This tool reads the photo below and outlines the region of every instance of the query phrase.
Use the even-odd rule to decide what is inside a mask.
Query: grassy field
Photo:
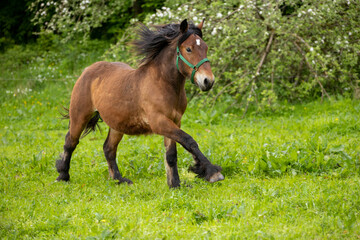
[[[1,142],[1,166],[0,238],[60,238],[64,239],[81,238],[95,239],[118,238],[152,239],[157,238],[211,238],[215,239],[260,238],[294,238],[313,239],[360,238],[360,228],[359,125],[360,102],[345,99],[333,102],[304,104],[291,107],[275,114],[255,114],[243,119],[235,112],[222,114],[221,110],[227,106],[223,103],[212,109],[202,108],[200,97],[191,102],[183,121],[183,129],[193,135],[206,155],[215,163],[223,166],[226,179],[222,182],[211,184],[196,178],[186,170],[192,161],[191,156],[179,146],[179,161],[181,178],[184,183],[182,189],[168,190],[163,162],[164,151],[161,136],[125,137],[118,148],[118,162],[122,173],[135,182],[134,186],[118,185],[108,178],[107,165],[102,152],[102,145],[106,135],[106,126],[102,124],[103,131],[91,134],[82,140],[74,155],[70,171],[71,179],[70,183],[55,182],[57,173],[54,167],[55,160],[61,151],[68,123],[59,119],[58,107],[67,105],[73,83],[54,82],[36,90],[9,90],[1,94],[0,138]]]
[[[63,80],[45,81],[49,73],[57,72],[56,78],[62,78],[60,70],[51,65],[51,60],[38,60],[44,64],[42,78],[38,77],[36,69],[28,69],[26,73],[37,80],[21,84],[10,82],[4,78],[23,78],[26,74],[22,71],[4,73],[0,92],[0,222],[0,239],[122,239],[291,239],[360,239],[360,146],[359,142],[360,126],[360,101],[345,99],[321,103],[315,102],[292,106],[285,103],[277,112],[249,113],[244,120],[236,110],[224,113],[229,104],[225,98],[212,108],[203,106],[204,94],[192,100],[183,119],[182,128],[197,140],[202,151],[214,163],[222,166],[226,180],[213,184],[207,183],[186,171],[193,158],[179,146],[179,165],[182,188],[174,190],[168,190],[163,160],[164,152],[162,137],[153,135],[145,137],[124,137],[118,148],[118,164],[124,176],[134,181],[134,186],[118,185],[108,178],[107,164],[102,151],[102,145],[107,133],[105,123],[101,124],[102,130],[89,135],[81,141],[73,156],[70,173],[71,181],[67,183],[55,182],[57,175],[54,162],[61,152],[68,123],[60,119],[59,109],[63,105],[67,106],[75,77],[67,77]],[[6,63],[0,69],[5,69]]]

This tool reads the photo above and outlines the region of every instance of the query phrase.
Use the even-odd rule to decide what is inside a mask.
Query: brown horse
[[[118,62],[97,62],[86,68],[77,81],[72,92],[68,117],[70,118],[69,130],[65,138],[64,151],[60,159],[56,161],[56,167],[59,174],[57,180],[68,181],[71,155],[79,142],[81,134],[85,135],[95,128],[100,117],[110,128],[103,147],[104,153],[108,164],[110,176],[120,183],[125,182],[132,185],[131,180],[125,178],[120,174],[116,161],[116,155],[117,147],[124,134],[134,135],[155,133],[164,136],[164,142],[166,149],[165,163],[168,187],[180,187],[180,181],[177,168],[177,155],[176,142],[180,144],[193,155],[195,164],[189,168],[200,177],[210,182],[215,182],[225,179],[221,173],[221,167],[214,165],[203,155],[194,139],[189,135],[180,129],[181,118],[186,109],[187,103],[184,85],[187,76],[203,91],[208,91],[213,86],[214,78],[209,61],[206,57],[208,48],[202,37],[202,30],[203,22],[196,26],[184,20],[179,24],[170,24],[156,27],[153,32],[143,25],[139,31],[140,39],[134,43],[140,54],[146,55],[137,70],[124,63]]]

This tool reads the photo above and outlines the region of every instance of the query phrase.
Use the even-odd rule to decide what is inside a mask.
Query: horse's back
[[[82,106],[89,107],[90,110],[95,108],[93,100],[94,100],[94,93],[105,89],[103,88],[112,88],[122,82],[122,79],[135,69],[126,64],[121,62],[109,62],[101,61],[93,64],[85,68],[83,72],[76,82],[72,92],[70,108],[71,110],[71,104],[75,109],[78,106]]]
[[[86,81],[91,81],[97,78],[102,78],[110,76],[114,73],[116,73],[115,74],[120,72],[125,71],[125,72],[135,70],[127,64],[120,62],[111,62],[101,61],[93,64],[86,68],[85,69],[82,74],[78,81],[82,79]]]
[[[81,91],[81,89],[90,93],[94,89],[93,85],[97,86],[103,82],[108,82],[121,81],[122,77],[127,75],[130,71],[131,72],[135,70],[127,64],[120,62],[109,62],[101,61],[93,64],[85,68],[83,72],[77,81],[74,87],[73,91]]]

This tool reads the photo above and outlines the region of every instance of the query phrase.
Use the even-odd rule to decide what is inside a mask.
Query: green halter
[[[198,64],[194,65],[187,61],[181,54],[179,48],[179,46],[177,46],[177,54],[176,65],[178,70],[180,71],[178,63],[179,63],[179,58],[186,64],[191,68],[193,69],[191,76],[191,81],[194,85],[194,76],[196,72],[202,64],[206,62],[210,62],[210,60],[206,58],[202,59]]]

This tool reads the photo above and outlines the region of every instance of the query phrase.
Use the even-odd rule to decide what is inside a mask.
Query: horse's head
[[[181,36],[180,36],[177,48],[177,67],[182,74],[190,78],[192,82],[198,86],[202,91],[207,91],[211,89],[214,83],[214,76],[212,72],[209,60],[207,58],[207,53],[208,47],[202,38],[201,28],[202,29],[204,20],[196,27],[192,25],[190,27],[186,19],[180,23]]]

